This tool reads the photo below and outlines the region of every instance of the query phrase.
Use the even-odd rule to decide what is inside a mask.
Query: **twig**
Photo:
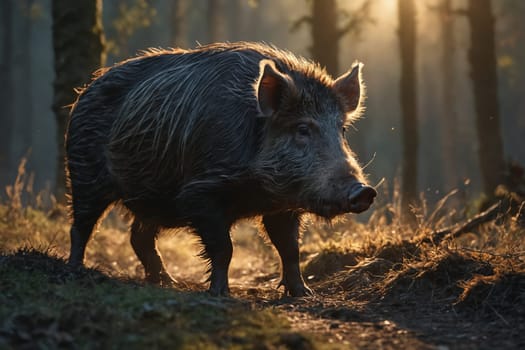
[[[500,206],[501,202],[497,202],[486,210],[478,214],[471,219],[461,224],[457,224],[451,227],[450,227],[436,231],[429,237],[424,238],[421,243],[429,243],[440,244],[442,241],[451,239],[456,238],[465,233],[468,232],[484,223],[488,222],[495,219],[498,215],[500,211]]]
[[[492,305],[485,301],[483,303],[489,307],[507,326],[510,326],[510,323],[495,309]]]
[[[459,249],[461,250],[479,254],[484,254],[489,255],[493,257],[507,258],[518,258],[524,256],[525,256],[525,251],[521,251],[513,253],[511,253],[499,254],[481,250],[464,247],[460,248]]]
[[[438,202],[435,209],[434,210],[427,221],[430,224],[434,223],[434,221],[437,216],[448,200],[449,199],[457,193],[458,193],[458,189],[454,189],[447,194],[441,199]]]

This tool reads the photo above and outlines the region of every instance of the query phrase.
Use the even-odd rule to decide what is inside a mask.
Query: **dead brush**
[[[346,300],[369,303],[397,303],[401,300],[418,304],[436,304],[464,306],[483,303],[480,299],[490,297],[490,291],[502,294],[491,299],[496,310],[500,305],[494,300],[516,300],[515,296],[506,299],[512,285],[522,290],[525,278],[525,267],[524,230],[519,223],[519,218],[501,212],[501,207],[497,204],[470,218],[457,222],[457,212],[450,209],[447,203],[459,191],[453,191],[445,196],[430,210],[427,202],[421,196],[421,205],[412,208],[418,224],[414,229],[402,222],[399,209],[396,205],[399,192],[395,189],[391,200],[376,209],[365,226],[360,248],[347,249],[338,246],[339,255],[333,251],[326,251],[323,256],[316,256],[306,265],[305,271],[318,272],[316,290],[328,293],[343,293]],[[349,261],[348,265],[334,272],[331,267],[340,265],[341,261]],[[333,266],[317,266],[328,263]]]
[[[58,210],[64,212],[63,206],[56,202],[56,198],[50,193],[49,189],[40,191],[35,194],[34,187],[34,173],[28,173],[27,170],[28,155],[21,158],[17,169],[17,174],[12,184],[5,187],[6,198],[3,202],[7,209],[6,214],[6,219],[11,220],[15,220],[23,218],[26,212],[32,209],[53,212]]]
[[[63,254],[66,231],[66,224],[67,220],[65,215],[60,215],[56,217],[51,217],[50,213],[57,211],[65,212],[62,207],[48,191],[42,191],[36,194],[33,187],[34,175],[27,172],[27,156],[21,159],[17,170],[17,174],[13,183],[5,188],[6,198],[0,201],[0,235],[2,239],[0,243],[0,251],[15,251],[20,248],[35,249],[42,251],[56,251]]]
[[[25,191],[32,194],[33,183],[32,176],[28,177],[26,173],[26,168],[27,158],[23,157],[20,162],[18,168],[17,175],[13,184],[6,186],[6,190],[7,200],[6,202],[7,206],[7,216],[6,216],[8,220],[14,220],[18,219],[23,216],[23,212],[24,208],[22,201],[23,192]]]

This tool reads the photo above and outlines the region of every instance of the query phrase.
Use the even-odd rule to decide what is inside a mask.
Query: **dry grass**
[[[305,278],[318,294],[317,298],[301,300],[282,299],[276,289],[279,268],[277,255],[256,232],[256,225],[242,221],[233,229],[234,253],[230,274],[234,295],[239,301],[213,301],[211,308],[223,316],[209,317],[220,324],[215,327],[207,324],[205,317],[179,310],[164,311],[166,299],[195,305],[198,312],[205,312],[209,298],[199,292],[205,289],[205,263],[197,256],[200,248],[195,237],[185,231],[162,234],[159,245],[170,272],[179,282],[174,292],[142,285],[143,270],[130,247],[126,221],[117,210],[101,224],[87,248],[86,265],[97,270],[71,271],[64,262],[69,249],[69,223],[64,209],[47,199],[51,209],[45,209],[43,197],[33,196],[22,166],[19,176],[0,207],[0,289],[4,292],[21,293],[14,298],[35,298],[34,294],[21,291],[35,285],[53,295],[67,285],[74,289],[66,293],[82,293],[74,288],[88,286],[95,297],[89,299],[93,303],[107,304],[104,294],[111,300],[122,298],[124,304],[117,307],[118,311],[108,316],[111,320],[130,317],[136,326],[128,326],[114,331],[131,338],[138,332],[142,338],[137,344],[151,344],[144,331],[136,328],[141,319],[146,329],[162,326],[158,323],[174,317],[195,318],[204,332],[196,332],[194,327],[183,328],[177,339],[196,337],[204,348],[217,348],[225,344],[242,348],[254,348],[261,338],[268,346],[261,348],[289,347],[289,343],[300,344],[306,349],[319,347],[318,339],[332,339],[331,348],[347,348],[352,343],[357,348],[367,348],[380,341],[416,348],[443,344],[469,348],[512,348],[525,342],[525,231],[519,211],[509,211],[456,237],[435,243],[429,238],[439,230],[467,219],[465,210],[453,210],[449,202],[456,193],[446,196],[432,208],[423,200],[414,211],[416,226],[405,225],[400,218],[397,191],[391,197],[387,190],[366,223],[357,222],[351,217],[331,225],[313,220],[308,226],[302,240],[302,259]],[[9,308],[16,304],[8,303],[0,311],[8,320],[0,324],[0,342],[23,341],[25,332],[33,334],[40,326],[24,319],[47,317],[53,322],[68,322],[55,312],[40,314],[41,305],[36,302],[22,313]],[[80,329],[66,329],[53,335],[54,345],[68,342]],[[126,317],[125,305],[145,305],[156,298],[162,301],[137,311]],[[268,322],[277,322],[285,331],[271,328],[268,333],[256,331]],[[99,331],[90,329],[83,341],[90,348],[90,337],[96,337]],[[100,331],[107,344],[121,345],[130,343],[111,343],[110,335]],[[154,314],[152,323],[142,320],[149,309]],[[315,340],[305,337],[304,330],[320,337]],[[235,315],[222,313],[225,307],[233,309]],[[220,334],[234,339],[223,344]],[[246,324],[247,328],[232,327],[232,323]],[[165,334],[164,346],[174,339]],[[66,307],[56,300],[58,309]]]

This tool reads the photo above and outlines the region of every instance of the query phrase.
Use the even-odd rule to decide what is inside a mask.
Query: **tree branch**
[[[471,219],[463,223],[454,225],[454,226],[439,230],[433,232],[431,236],[426,238],[422,239],[421,243],[430,243],[439,244],[443,241],[453,239],[458,237],[465,233],[469,232],[476,228],[482,224],[490,221],[496,219],[500,212],[501,206],[501,202],[497,202],[486,210],[478,214]]]
[[[290,27],[290,32],[293,33],[297,31],[301,26],[305,24],[309,24],[311,25],[313,20],[312,16],[308,16],[306,15],[301,17],[292,23]]]
[[[359,35],[365,23],[375,23],[375,20],[371,17],[370,12],[373,0],[367,0],[362,3],[360,8],[350,13],[346,11],[342,12],[345,17],[349,18],[351,17],[343,27],[337,31],[337,40],[348,33],[352,32]]]

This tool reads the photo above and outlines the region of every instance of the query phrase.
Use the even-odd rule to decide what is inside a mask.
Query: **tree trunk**
[[[33,86],[32,77],[32,24],[31,9],[35,0],[19,1],[20,11],[22,15],[22,24],[19,36],[19,42],[21,47],[17,50],[17,62],[21,67],[19,78],[22,83],[17,90],[17,94],[21,96],[20,113],[17,113],[17,120],[14,121],[14,134],[18,142],[13,148],[14,161],[18,163],[21,157],[25,156],[32,146],[33,116],[33,97],[32,90]],[[28,163],[26,170],[31,171],[30,167],[32,163]]]
[[[312,24],[311,26],[313,43],[311,51],[313,60],[319,63],[326,68],[327,72],[333,76],[337,76],[339,72],[338,61],[338,57],[339,49],[338,45],[339,41],[339,35],[337,25],[337,5],[336,0],[312,0]]]
[[[401,77],[400,82],[402,117],[402,177],[401,188],[402,196],[401,207],[404,217],[410,221],[412,217],[410,213],[410,205],[416,201],[418,196],[417,186],[418,172],[418,129],[417,106],[416,81],[416,36],[415,5],[413,0],[398,0],[399,29],[399,33],[401,60]]]
[[[177,47],[185,48],[187,45],[187,25],[186,21],[187,13],[187,4],[186,0],[174,0],[169,3],[170,9],[171,30],[170,35],[170,45]]]
[[[442,47],[441,60],[442,80],[441,84],[442,90],[442,112],[443,110],[442,120],[443,125],[442,138],[443,156],[445,187],[447,191],[457,188],[460,182],[459,160],[457,150],[459,145],[458,130],[458,120],[455,105],[456,107],[455,54],[456,50],[455,41],[455,19],[452,10],[451,4],[452,0],[442,0],[439,9]]]
[[[494,194],[495,188],[503,182],[504,172],[504,157],[499,114],[497,70],[495,47],[494,19],[490,0],[469,0],[467,14],[471,30],[471,47],[469,51],[469,60],[471,68],[471,76],[473,85],[476,115],[476,122],[478,137],[478,153],[484,192],[491,198]]]
[[[102,0],[85,0],[81,1],[59,0],[52,0],[52,16],[53,20],[52,31],[54,54],[54,65],[55,71],[53,109],[56,117],[57,127],[58,163],[56,186],[56,193],[58,201],[65,201],[65,161],[64,138],[70,110],[69,106],[76,100],[74,89],[88,83],[92,72],[104,64],[105,59],[104,50],[104,39],[101,18]]]
[[[223,11],[223,5],[222,0],[208,0],[207,14],[208,34],[208,43],[212,43],[221,40],[222,36],[222,23],[221,18]]]
[[[10,157],[14,107],[13,104],[13,88],[12,71],[13,73],[12,59],[13,39],[12,41],[13,27],[12,19],[13,17],[13,4],[12,0],[1,0],[0,7],[2,22],[2,40],[0,70],[1,68],[0,81],[0,104],[3,108],[0,117],[0,185],[5,185],[9,177],[10,165]]]
[[[241,0],[230,0],[228,3],[228,41],[236,41],[240,40],[241,30],[242,27]]]

